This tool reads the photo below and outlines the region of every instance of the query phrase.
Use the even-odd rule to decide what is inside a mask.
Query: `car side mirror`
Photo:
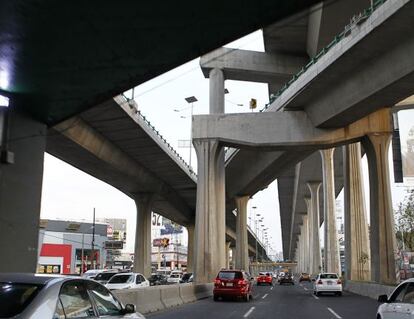
[[[135,305],[131,304],[126,304],[124,308],[124,312],[125,314],[134,313],[136,312]]]
[[[378,297],[378,302],[383,303],[388,303],[389,301],[387,295],[381,295],[379,296]]]

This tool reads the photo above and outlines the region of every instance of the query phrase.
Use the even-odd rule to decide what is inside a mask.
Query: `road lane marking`
[[[273,290],[274,286],[273,288],[272,286],[270,290]]]
[[[336,312],[331,309],[332,308],[327,307],[328,311],[330,311],[336,318],[341,319],[343,318],[336,313]]]
[[[254,306],[252,307],[245,313],[243,317],[246,318],[254,311],[255,307]]]
[[[304,290],[307,291],[309,289],[305,287],[304,286]]]
[[[259,294],[255,294],[257,295],[253,295],[254,300],[255,299],[259,297]]]
[[[269,294],[265,294],[262,298],[263,299],[265,299],[268,295]]]
[[[312,295],[314,298],[318,300],[320,298],[316,296],[317,295]]]

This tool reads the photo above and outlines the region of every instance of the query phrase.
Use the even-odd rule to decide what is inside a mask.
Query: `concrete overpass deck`
[[[187,226],[194,223],[195,213],[197,181],[197,176],[188,165],[142,114],[138,111],[136,103],[132,100],[128,101],[123,96],[118,96],[110,100],[86,111],[49,129],[47,140],[47,152],[118,189],[132,198],[137,198],[141,194],[152,193],[156,194],[153,203],[153,210],[158,213],[180,224]],[[228,210],[226,217],[227,229],[227,241],[235,243],[235,236],[236,219],[232,211]],[[249,250],[251,255],[255,254],[255,241],[258,240],[253,233],[249,231]],[[264,251],[263,244],[259,242],[260,254]]]

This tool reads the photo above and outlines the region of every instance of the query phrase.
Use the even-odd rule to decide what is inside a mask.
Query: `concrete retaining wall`
[[[123,304],[134,304],[137,310],[143,314],[153,312],[180,305],[184,303],[189,303],[194,301],[212,296],[213,284],[182,284],[178,285],[158,286],[134,289],[116,290],[112,292],[116,295]]]
[[[379,295],[381,295],[385,294],[389,296],[395,288],[395,286],[391,286],[383,285],[371,282],[368,282],[350,281],[349,280],[345,282],[344,289],[347,291],[357,294],[369,297],[375,299],[377,299]]]

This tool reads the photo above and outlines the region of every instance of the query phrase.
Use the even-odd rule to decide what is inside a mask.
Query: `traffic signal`
[[[250,109],[255,109],[257,106],[257,100],[253,98],[250,100],[249,106],[250,104]]]

